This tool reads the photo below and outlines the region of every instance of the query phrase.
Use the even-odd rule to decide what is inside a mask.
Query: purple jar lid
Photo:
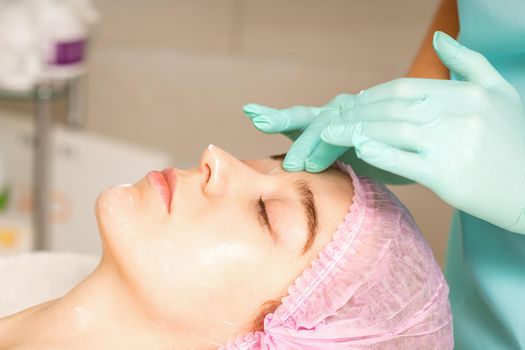
[[[79,40],[64,42],[56,42],[54,49],[54,55],[49,63],[55,65],[69,65],[78,63],[83,61],[85,56],[86,46],[86,39],[81,39]]]

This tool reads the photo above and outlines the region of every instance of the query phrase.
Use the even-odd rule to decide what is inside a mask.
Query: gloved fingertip
[[[268,107],[256,104],[250,103],[252,104],[248,104],[243,107],[243,111],[247,116],[252,118],[255,117],[265,114],[275,113],[276,111],[275,109]]]
[[[438,39],[442,32],[440,31],[435,31],[433,35],[433,39],[432,42],[434,49],[436,49],[437,51],[437,48],[438,44],[437,46]]]
[[[260,115],[260,109],[258,105],[254,104],[248,104],[244,106],[243,107],[243,111],[248,117],[252,117],[252,118]]]
[[[368,141],[363,143],[360,147],[356,147],[356,154],[358,158],[371,160],[377,158],[382,155],[386,148],[384,145],[378,142],[374,141]]]
[[[370,138],[364,135],[357,133],[356,132],[353,136],[352,141],[352,145],[357,148],[360,148],[362,144],[370,140]]]
[[[357,158],[362,159],[362,156],[360,148],[355,148],[355,151]]]
[[[252,121],[255,127],[259,130],[265,132],[271,131],[272,127],[272,124],[263,116],[257,116],[252,119]]]
[[[303,167],[300,166],[296,164],[293,164],[283,163],[283,167],[286,171],[295,172],[304,170]]]
[[[300,171],[304,170],[305,162],[297,157],[294,156],[290,157],[287,156],[284,160],[283,163],[283,168],[288,171]]]
[[[438,52],[442,52],[448,48],[453,48],[457,49],[457,48],[461,47],[461,44],[454,39],[452,37],[445,33],[440,31],[436,31],[434,34],[433,39],[433,45],[434,49]]]
[[[305,169],[306,171],[315,173],[320,172],[326,169],[326,167],[323,167],[318,161],[310,159],[307,159],[305,162]]]

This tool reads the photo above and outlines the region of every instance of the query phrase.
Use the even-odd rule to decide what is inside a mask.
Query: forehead
[[[248,160],[244,160],[243,162],[257,171],[266,174],[274,174],[281,177],[286,177],[290,179],[290,181],[302,179],[308,182],[313,187],[312,190],[328,194],[343,192],[343,197],[351,197],[353,193],[353,187],[350,175],[334,167],[331,167],[320,173],[310,173],[305,171],[299,172],[288,172],[282,169],[282,160],[276,160],[269,158],[260,158],[262,159]]]

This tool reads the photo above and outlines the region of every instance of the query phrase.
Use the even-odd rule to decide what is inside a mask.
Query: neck
[[[47,302],[0,320],[0,349],[13,349],[17,348],[32,349],[59,348],[90,349],[94,348],[103,349],[130,348],[172,349],[209,348],[206,344],[202,344],[197,337],[190,337],[178,334],[176,330],[163,325],[148,317],[146,311],[137,300],[135,295],[121,281],[115,267],[103,257],[101,262],[94,272],[62,298]]]

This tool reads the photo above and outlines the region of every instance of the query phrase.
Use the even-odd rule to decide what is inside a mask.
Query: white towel
[[[0,318],[7,316],[27,308],[64,295],[92,272],[96,267],[100,259],[95,256],[72,253],[54,252],[33,252],[0,257]]]

